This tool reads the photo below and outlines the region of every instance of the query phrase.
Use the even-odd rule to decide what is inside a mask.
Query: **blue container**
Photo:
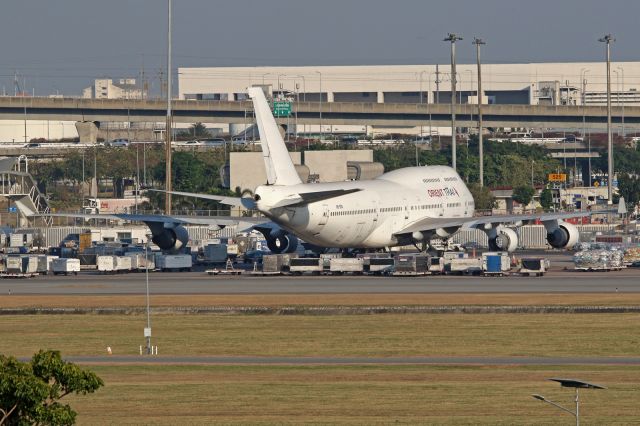
[[[487,257],[487,272],[492,273],[500,273],[502,272],[501,267],[501,256],[497,255],[490,255],[488,256]]]

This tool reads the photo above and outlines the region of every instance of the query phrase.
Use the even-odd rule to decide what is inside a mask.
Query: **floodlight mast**
[[[611,42],[615,42],[615,38],[610,34],[608,34],[599,39],[599,42],[606,43],[606,56],[607,100],[607,139],[608,161],[608,204],[613,204],[613,177],[614,171],[613,154],[612,131],[611,96],[611,84],[610,49]]]
[[[451,119],[452,135],[452,168],[457,171],[457,149],[456,112],[456,93],[457,95],[456,84],[457,80],[456,73],[455,44],[457,40],[463,40],[462,37],[454,33],[449,33],[447,37],[442,41],[449,41],[451,44],[451,113],[452,121]]]
[[[474,37],[473,43],[476,47],[477,59],[477,71],[478,77],[477,100],[478,131],[479,151],[479,184],[482,188],[484,184],[484,170],[483,137],[482,105],[482,80],[480,54],[480,46],[486,44],[482,39]]]

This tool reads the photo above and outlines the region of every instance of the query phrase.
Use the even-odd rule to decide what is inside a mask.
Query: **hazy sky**
[[[449,62],[449,46],[441,40],[450,32],[459,33],[466,38],[458,45],[458,63],[475,62],[475,52],[471,43],[474,36],[482,37],[488,44],[483,48],[483,62],[501,63],[603,60],[604,48],[596,39],[611,31],[617,39],[611,54],[614,60],[639,60],[640,0],[459,0],[455,1],[401,0],[173,0],[174,20],[174,66],[330,65],[353,64],[429,64]],[[143,65],[157,91],[159,70],[165,66],[167,0],[2,0],[0,7],[0,87],[13,94],[15,70],[25,79],[27,91],[35,90],[36,96],[59,92],[76,96],[97,77],[138,76]]]

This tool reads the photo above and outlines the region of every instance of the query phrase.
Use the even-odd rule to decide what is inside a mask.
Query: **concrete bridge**
[[[0,120],[46,120],[88,122],[164,122],[166,113],[166,102],[162,100],[104,100],[69,98],[0,97]],[[449,104],[402,104],[380,103],[301,102],[293,105],[292,115],[288,118],[278,118],[282,124],[291,123],[297,118],[297,124],[319,124],[321,115],[323,124],[393,126],[411,127],[416,126],[450,126],[451,112]],[[483,118],[486,127],[522,127],[537,128],[604,129],[606,125],[606,107],[598,106],[488,105],[483,105]],[[174,121],[180,123],[250,123],[252,119],[252,103],[247,101],[195,101],[177,100],[173,102]],[[625,129],[634,131],[640,129],[640,107],[613,107],[613,123],[618,125],[624,121]],[[477,118],[477,106],[472,104],[456,105],[457,122],[460,127],[475,127]]]

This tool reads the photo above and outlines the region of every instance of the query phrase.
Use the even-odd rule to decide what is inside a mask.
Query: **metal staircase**
[[[0,195],[8,198],[14,202],[23,219],[27,220],[34,215],[45,215],[50,212],[50,208],[44,195],[40,192],[34,179],[28,171],[28,160],[26,156],[22,155],[18,157],[12,157],[0,159]],[[39,216],[45,226],[50,226],[53,220],[51,216]]]

